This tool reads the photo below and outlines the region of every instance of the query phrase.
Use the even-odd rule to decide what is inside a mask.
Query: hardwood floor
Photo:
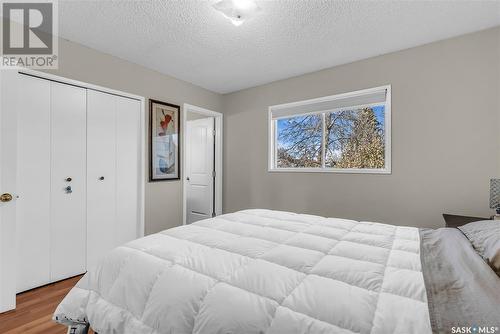
[[[67,331],[67,327],[54,323],[51,318],[53,313],[60,302],[73,286],[77,283],[81,276],[72,278],[28,291],[17,295],[17,308],[15,310],[0,314],[0,334],[16,334],[20,333],[27,334],[65,334]]]

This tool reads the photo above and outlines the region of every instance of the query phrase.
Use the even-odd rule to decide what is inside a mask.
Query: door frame
[[[91,84],[43,72],[29,69],[19,68],[10,70],[1,70],[0,77],[10,75],[26,75],[61,83],[71,85],[137,100],[140,102],[140,140],[139,181],[139,202],[137,234],[138,238],[143,237],[145,232],[145,203],[146,169],[146,140],[147,136],[146,125],[146,114],[145,97],[96,85]],[[2,282],[0,289],[0,313],[11,309],[15,309],[16,283],[15,275],[17,270],[0,271],[0,282]],[[11,268],[15,268],[15,256],[6,257],[6,251],[0,247],[0,267],[5,265]],[[17,189],[2,189],[0,191],[17,193]],[[0,228],[0,238],[5,236]],[[5,100],[0,95],[0,101]],[[15,233],[11,238],[15,240]],[[5,91],[5,86],[0,94]],[[5,81],[0,82],[5,85]]]
[[[187,172],[186,168],[187,156],[186,152],[187,126],[187,112],[191,112],[205,116],[214,117],[215,123],[215,161],[214,168],[216,173],[214,186],[215,192],[214,196],[215,202],[215,206],[214,210],[216,215],[217,216],[222,214],[223,170],[223,114],[218,112],[185,103],[183,104],[182,119],[182,143],[183,147],[182,152],[182,162],[181,175],[183,182],[183,202],[182,207],[183,225],[186,225],[187,221],[187,216],[186,212],[187,208],[187,181],[185,176]]]

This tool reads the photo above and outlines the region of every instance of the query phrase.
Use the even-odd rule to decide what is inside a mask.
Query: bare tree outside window
[[[277,162],[278,167],[287,168],[321,167],[322,163],[322,116],[317,114],[313,115],[301,116],[277,120],[278,136],[278,144],[277,149],[278,153]]]
[[[385,165],[385,144],[384,137],[385,125],[384,118],[386,108],[382,105],[373,107],[324,113],[325,121],[323,130],[322,114],[299,116],[277,120],[277,168],[321,168],[324,160],[324,167],[329,168],[370,169],[382,169]],[[322,146],[323,138],[325,142],[324,151]]]

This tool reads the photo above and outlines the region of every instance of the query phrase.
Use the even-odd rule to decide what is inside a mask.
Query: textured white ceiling
[[[280,0],[274,1],[256,0],[262,10],[257,16],[237,27],[212,8],[213,1],[180,0],[126,1],[79,1],[59,0],[60,33],[62,37],[220,93],[226,93],[366,58],[500,25],[500,1],[374,1]]]

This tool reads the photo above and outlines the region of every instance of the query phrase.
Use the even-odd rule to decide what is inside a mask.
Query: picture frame
[[[149,182],[176,180],[180,180],[180,106],[152,99],[149,99]]]

